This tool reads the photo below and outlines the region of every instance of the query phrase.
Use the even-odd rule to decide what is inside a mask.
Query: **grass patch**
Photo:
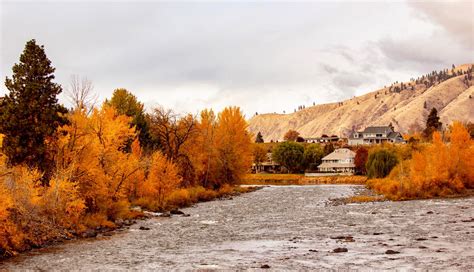
[[[342,184],[365,185],[368,177],[362,176],[338,176],[316,177],[306,177],[302,174],[248,174],[243,178],[242,184],[247,185],[309,185],[332,184]]]

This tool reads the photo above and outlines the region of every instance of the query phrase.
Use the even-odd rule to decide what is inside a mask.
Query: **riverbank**
[[[474,269],[474,237],[471,232],[474,219],[474,198],[420,200],[397,202],[390,201],[340,205],[333,205],[330,199],[353,196],[362,186],[342,185],[319,185],[315,186],[269,186],[250,194],[244,194],[229,201],[212,201],[199,204],[180,210],[189,216],[156,217],[141,221],[112,236],[80,240],[30,252],[9,260],[0,265],[0,270],[206,270],[256,270],[266,267],[277,270],[315,270],[319,269],[364,270],[445,270],[469,271]]]
[[[261,189],[261,187],[253,186],[248,186],[244,187],[238,186],[224,186],[219,190],[213,190],[200,187],[193,187],[180,189],[171,194],[167,200],[167,205],[159,209],[149,209],[139,206],[135,203],[126,215],[105,226],[99,226],[95,228],[91,228],[85,229],[79,232],[71,229],[57,229],[49,235],[47,239],[33,239],[30,244],[18,251],[7,251],[0,248],[0,261],[5,260],[31,250],[36,249],[54,246],[67,241],[89,238],[93,238],[101,236],[111,236],[118,230],[124,229],[132,226],[142,220],[149,219],[155,217],[186,216],[180,209],[192,206],[197,203],[210,201],[231,199],[242,194],[252,192]]]
[[[367,177],[363,176],[330,176],[308,177],[302,174],[247,174],[243,179],[242,184],[249,185],[310,185],[333,184],[360,185],[365,185],[367,181]]]

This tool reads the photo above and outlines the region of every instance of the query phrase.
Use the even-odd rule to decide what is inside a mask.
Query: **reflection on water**
[[[184,210],[190,217],[157,218],[140,222],[129,229],[120,231],[115,236],[68,242],[58,246],[36,250],[0,264],[0,270],[32,269],[41,270],[157,270],[180,269],[184,270],[257,269],[265,265],[278,269],[306,270],[320,268],[408,269],[430,268],[436,270],[474,270],[474,237],[473,232],[474,198],[465,199],[368,203],[336,206],[328,205],[328,199],[350,195],[356,186],[306,186],[270,187],[229,200],[202,203]],[[347,248],[348,252],[332,253],[335,248]],[[398,250],[399,254],[385,254],[388,250]],[[140,226],[147,226],[151,230],[139,230]]]

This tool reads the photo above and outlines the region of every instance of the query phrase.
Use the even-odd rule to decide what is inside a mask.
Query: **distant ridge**
[[[427,116],[432,107],[436,108],[444,125],[449,124],[454,120],[465,122],[474,122],[474,75],[471,64],[465,64],[452,69],[443,70],[441,74],[437,73],[432,73],[408,82],[394,84],[367,94],[340,102],[324,104],[309,107],[290,114],[260,114],[253,117],[249,120],[249,130],[256,135],[260,131],[266,141],[282,140],[285,133],[290,129],[297,130],[304,137],[313,137],[325,134],[334,134],[345,137],[353,130],[360,130],[369,125],[387,125],[391,122],[396,130],[404,133],[408,131],[410,127],[423,127]]]

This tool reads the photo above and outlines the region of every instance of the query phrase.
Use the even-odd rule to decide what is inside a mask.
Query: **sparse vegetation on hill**
[[[324,104],[302,108],[294,113],[288,114],[260,114],[249,120],[249,129],[254,133],[261,132],[266,142],[282,140],[286,132],[290,129],[298,131],[302,137],[313,137],[326,133],[346,137],[354,130],[360,130],[371,125],[385,125],[392,123],[397,131],[407,133],[410,127],[424,126],[428,115],[432,108],[436,108],[441,122],[447,126],[455,120],[463,122],[474,122],[474,111],[472,111],[472,99],[474,95],[473,78],[474,72],[471,64],[455,66],[453,74],[452,69],[432,73],[402,84],[404,89],[400,88],[402,83],[398,83],[367,94],[337,103]],[[400,91],[394,92],[395,87],[399,87]]]

